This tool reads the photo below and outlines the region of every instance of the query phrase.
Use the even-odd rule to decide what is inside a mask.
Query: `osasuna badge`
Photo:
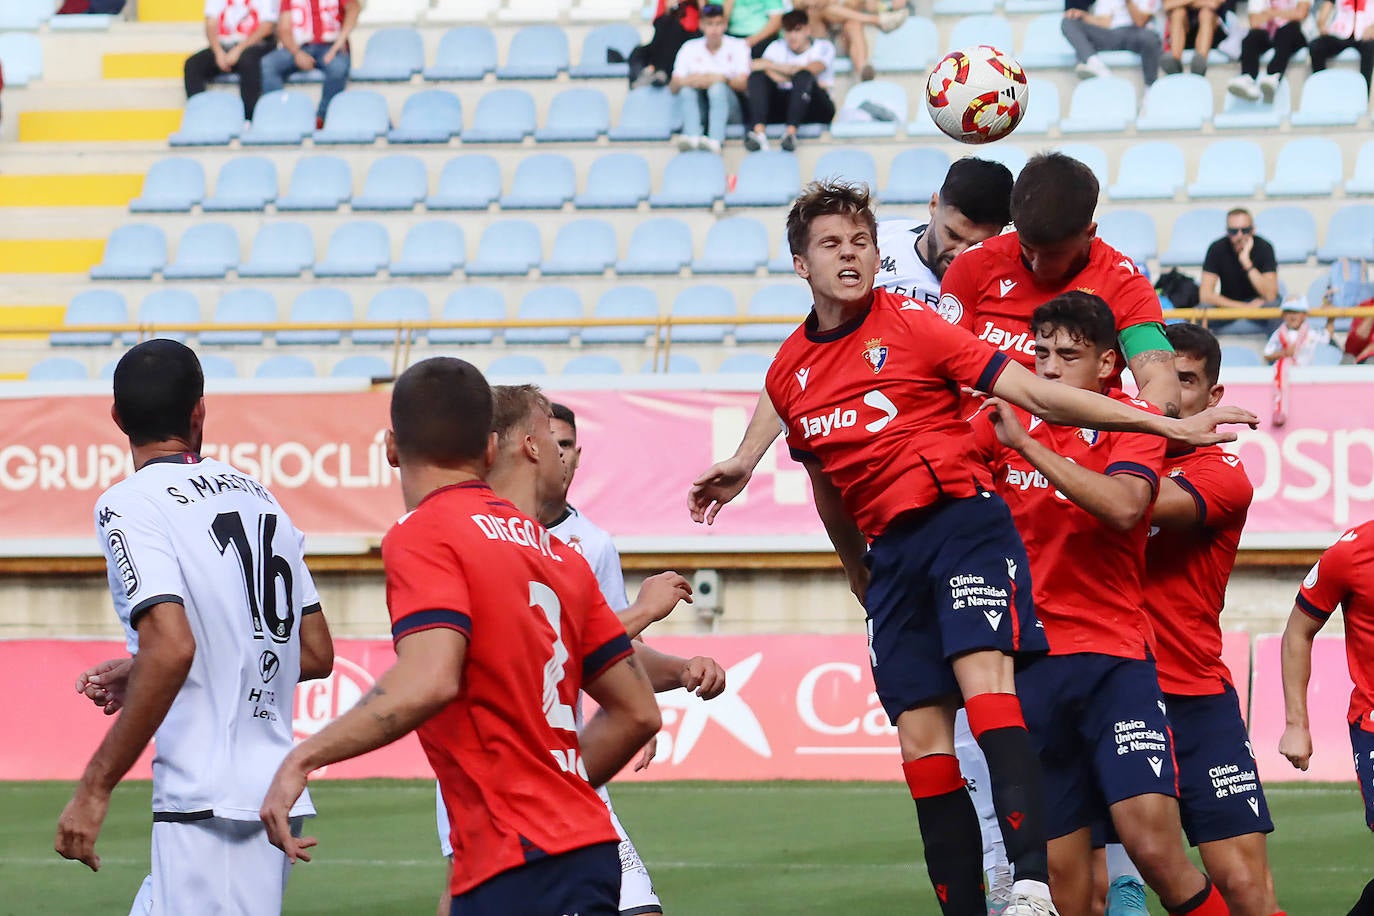
[[[881,338],[874,338],[867,341],[863,353],[863,358],[870,366],[875,374],[879,372],[885,364],[888,353],[888,347],[882,344]]]
[[[1079,437],[1091,447],[1096,445],[1100,434],[1098,430],[1086,428],[1080,428],[1078,432]]]

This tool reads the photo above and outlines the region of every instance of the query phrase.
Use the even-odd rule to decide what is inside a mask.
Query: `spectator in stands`
[[[1271,335],[1262,354],[1270,364],[1282,359],[1291,359],[1293,365],[1302,366],[1311,365],[1319,347],[1331,344],[1334,330],[1334,318],[1328,318],[1324,329],[1319,331],[1311,325],[1308,317],[1309,305],[1306,297],[1299,297],[1285,300],[1282,305],[1282,323]]]
[[[223,73],[235,72],[238,76],[245,117],[251,119],[258,99],[261,94],[261,58],[275,46],[273,37],[277,16],[277,4],[272,0],[205,0],[205,30],[209,46],[187,58],[184,67],[184,84],[187,99],[206,90],[209,81]]]
[[[781,147],[788,152],[796,149],[798,125],[802,123],[829,123],[835,117],[835,106],[829,92],[834,82],[835,47],[829,40],[813,38],[807,11],[793,10],[782,16],[783,38],[772,41],[761,58],[754,61],[747,83],[747,122],[753,126],[743,142],[750,152],[768,148],[764,125],[781,121],[786,125]]]
[[[740,93],[746,89],[751,63],[749,46],[743,39],[727,35],[725,12],[720,4],[709,3],[701,8],[700,25],[703,36],[683,43],[675,60],[669,88],[677,97],[683,124],[678,146],[683,151],[698,149],[719,153],[725,138],[725,130],[728,123],[741,117]]]
[[[1167,53],[1161,58],[1161,69],[1170,74],[1181,72],[1181,60],[1184,50],[1190,47],[1195,51],[1190,66],[1191,73],[1205,75],[1207,68],[1207,57],[1213,46],[1224,38],[1226,33],[1221,23],[1237,0],[1164,0],[1168,46]]]
[[[1159,8],[1157,0],[1096,0],[1089,9],[1071,7],[1066,10],[1061,26],[1063,34],[1073,48],[1078,61],[1077,74],[1081,78],[1110,76],[1110,71],[1098,52],[1116,50],[1130,51],[1140,55],[1144,85],[1151,85],[1158,75],[1162,46],[1159,34],[1149,26]]]
[[[899,9],[884,10],[879,0],[793,0],[793,9],[808,11],[813,38],[828,38],[833,43],[842,43],[860,81],[871,81],[876,74],[869,60],[869,48],[865,27],[872,26],[884,32],[891,32],[905,23],[911,14],[905,6]]]
[[[324,80],[317,116],[317,127],[321,127],[329,105],[334,97],[345,88],[351,64],[349,37],[355,26],[360,12],[360,0],[282,0],[282,15],[276,32],[280,46],[262,59],[262,84],[264,92],[280,91],[286,80],[294,72],[321,69]]]
[[[761,57],[768,44],[779,35],[784,7],[783,0],[723,0],[722,5],[727,22],[727,35],[743,39],[747,44],[754,59]]]
[[[1249,0],[1249,29],[1241,44],[1241,75],[1232,79],[1228,85],[1228,91],[1234,96],[1253,101],[1263,98],[1266,103],[1272,103],[1280,81],[1293,55],[1307,43],[1301,27],[1311,7],[1309,0]],[[1272,47],[1274,53],[1264,76],[1259,76],[1260,56]]]
[[[1249,210],[1236,208],[1227,213],[1226,236],[1215,241],[1209,246],[1204,259],[1200,287],[1200,305],[1226,308],[1259,307],[1276,302],[1279,296],[1276,259],[1273,247],[1268,241],[1254,234],[1254,222]]]
[[[1356,48],[1360,58],[1360,69],[1368,88],[1374,80],[1374,4],[1363,0],[1328,0],[1318,8],[1318,23],[1321,34],[1310,41],[1308,47],[1314,72],[1324,70],[1329,60],[1348,48]]]
[[[698,0],[659,0],[653,24],[653,36],[648,44],[635,47],[628,57],[630,83],[632,88],[647,85],[664,86],[668,84],[678,51],[687,41],[701,36],[699,25],[700,9]]]

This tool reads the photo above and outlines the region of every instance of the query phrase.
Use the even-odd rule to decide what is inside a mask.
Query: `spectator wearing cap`
[[[807,11],[794,9],[782,17],[783,37],[775,40],[768,46],[762,57],[752,62],[752,71],[747,82],[747,122],[753,126],[743,142],[749,151],[768,149],[765,124],[782,122],[786,126],[781,145],[786,152],[796,150],[798,125],[802,123],[828,123],[835,117],[835,106],[829,92],[834,82],[833,66],[836,52],[830,40],[813,38]]]
[[[731,120],[739,121],[741,117],[740,93],[746,89],[751,63],[749,47],[743,39],[727,35],[724,9],[719,4],[711,3],[702,7],[699,22],[703,37],[685,42],[677,54],[669,87],[676,97],[683,124],[678,146],[683,151],[697,149],[719,153],[724,142],[726,126]]]
[[[277,18],[277,8],[273,0],[205,0],[205,30],[208,46],[187,58],[184,65],[184,84],[187,99],[204,91],[210,81],[220,75],[232,72],[238,75],[245,117],[251,119],[262,90],[261,59],[274,45],[273,35]]]
[[[1272,333],[1264,349],[1264,358],[1272,364],[1282,359],[1291,359],[1294,365],[1302,366],[1311,365],[1319,348],[1332,342],[1334,318],[1329,318],[1323,330],[1319,331],[1309,321],[1309,303],[1305,297],[1301,296],[1284,300],[1281,307],[1282,324]]]
[[[291,74],[319,69],[323,76],[323,86],[317,114],[317,125],[321,126],[331,100],[345,88],[351,65],[349,38],[356,24],[360,11],[360,0],[282,0],[282,14],[276,31],[280,46],[262,59],[262,83],[264,92],[280,91]]]
[[[785,8],[782,0],[722,0],[721,4],[727,21],[727,35],[743,39],[747,43],[752,58],[758,59],[780,31],[782,16]]]
[[[1314,72],[1325,70],[1329,60],[1348,48],[1356,48],[1360,58],[1360,69],[1368,88],[1374,80],[1374,4],[1366,0],[1329,0],[1318,7],[1318,24],[1321,34],[1311,40],[1308,46]]]
[[[1267,240],[1254,234],[1254,222],[1250,212],[1242,207],[1228,211],[1225,237],[1217,239],[1208,248],[1203,263],[1199,293],[1201,305],[1217,307],[1257,307],[1276,302],[1279,296],[1276,258],[1273,247]]]
[[[1228,90],[1232,95],[1252,101],[1263,98],[1266,103],[1273,103],[1278,86],[1294,54],[1307,43],[1301,27],[1312,5],[1307,0],[1249,0],[1249,29],[1241,43],[1241,74],[1229,81]],[[1263,77],[1259,76],[1260,56],[1272,47],[1274,53]]]

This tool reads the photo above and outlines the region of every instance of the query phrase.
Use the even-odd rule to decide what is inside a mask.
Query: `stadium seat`
[[[593,142],[610,130],[609,104],[604,93],[598,89],[584,88],[572,88],[560,92],[551,102],[543,126],[534,133],[537,142]]]
[[[237,368],[232,360],[219,355],[202,353],[198,355],[203,375],[206,380],[217,379],[234,379],[238,377]]]
[[[583,345],[610,343],[644,344],[659,320],[658,300],[653,290],[640,286],[616,285],[602,294],[594,307],[592,317],[602,319],[631,319],[641,322],[635,325],[589,326],[582,329],[581,338]]]
[[[425,15],[428,22],[483,22],[492,17],[501,5],[501,0],[434,0],[433,8]]]
[[[784,231],[781,236],[776,254],[770,259],[766,266],[769,274],[795,275],[795,265],[789,242]]]
[[[1363,142],[1357,155],[1354,171],[1350,179],[1345,184],[1346,195],[1374,195],[1374,139]]]
[[[932,195],[937,192],[950,165],[950,157],[945,151],[930,147],[908,147],[892,158],[887,185],[879,197],[884,204],[927,204]],[[791,271],[790,254],[787,261],[787,272]]]
[[[456,95],[444,89],[430,89],[411,94],[405,99],[399,124],[388,132],[387,138],[390,143],[447,143],[462,132],[462,102]]]
[[[276,201],[277,211],[335,211],[352,197],[352,175],[348,163],[339,157],[327,155],[316,155],[300,158],[294,167],[286,194]]]
[[[169,280],[194,279],[223,279],[229,270],[237,269],[240,258],[240,247],[238,235],[231,225],[215,222],[202,222],[191,226],[179,240],[175,259],[164,268],[163,277]]]
[[[190,158],[174,157],[157,161],[150,168],[144,180],[141,196],[131,201],[129,206],[130,212],[188,212],[204,199],[206,190],[205,175],[200,161]]]
[[[1369,89],[1358,72],[1344,69],[1327,69],[1310,75],[1304,80],[1299,107],[1289,118],[1293,127],[1321,126],[1353,126],[1369,109]]]
[[[542,244],[538,230],[533,223],[523,220],[509,219],[490,223],[480,239],[476,257],[470,262],[465,272],[470,276],[523,276],[536,267],[542,259]]]
[[[1273,245],[1278,264],[1303,264],[1315,253],[1317,246],[1317,226],[1309,208],[1296,206],[1281,206],[1269,208],[1255,215],[1255,232]]]
[[[543,261],[540,268],[542,275],[600,275],[613,266],[617,257],[617,242],[615,230],[609,222],[603,219],[586,218],[569,221],[560,227],[556,236],[550,257]]]
[[[315,247],[311,230],[302,223],[274,221],[265,223],[256,235],[248,260],[239,266],[238,274],[241,278],[298,277],[304,271],[313,267],[315,256]]]
[[[536,131],[536,112],[533,98],[525,90],[510,88],[501,88],[486,92],[479,100],[472,123],[465,130],[462,138],[464,143],[496,142],[501,143],[518,143]]]
[[[1098,219],[1097,236],[1109,245],[1124,253],[1133,260],[1142,264],[1154,258],[1158,251],[1158,235],[1154,219],[1146,212],[1135,210],[1114,210],[1102,214]]]
[[[1108,196],[1114,200],[1171,200],[1186,183],[1186,168],[1182,149],[1175,143],[1163,141],[1152,141],[1130,145],[1123,153],[1119,165],[1117,182],[1108,187]]]
[[[726,357],[718,366],[716,370],[718,374],[744,374],[760,376],[765,375],[772,363],[772,358],[762,354],[751,352],[736,352]],[[745,330],[742,326],[739,330]]]
[[[526,380],[530,378],[548,375],[548,371],[543,361],[531,356],[521,355],[505,355],[492,360],[485,369],[485,373],[489,378],[518,380]]]
[[[651,193],[651,182],[649,166],[644,157],[635,153],[611,153],[598,156],[591,164],[584,191],[573,198],[574,207],[578,209],[634,209],[642,202],[648,200]]]
[[[726,193],[724,200],[727,207],[785,206],[795,199],[801,188],[801,179],[797,158],[794,154],[779,150],[748,153],[741,162],[737,171],[737,181],[734,189]]]
[[[212,318],[212,324],[274,324],[278,317],[277,303],[269,292],[255,288],[235,288],[224,294],[216,305]],[[200,344],[205,345],[238,345],[259,346],[263,343],[264,332],[255,330],[213,330],[200,333]]]
[[[368,171],[362,193],[352,199],[353,211],[409,211],[425,199],[427,194],[428,176],[424,163],[420,158],[410,155],[389,155],[374,161]]]
[[[571,5],[571,0],[503,0],[503,4],[495,12],[499,22],[541,22],[556,21],[566,14]]]
[[[349,77],[352,82],[407,82],[424,68],[424,46],[420,35],[414,28],[390,28],[374,32],[367,41],[362,62],[353,66]]]
[[[389,132],[391,125],[386,101],[380,93],[372,90],[349,89],[342,92],[332,100],[328,109],[323,128],[315,131],[313,137],[316,144],[330,145],[339,144],[370,144]]]
[[[649,197],[650,206],[654,208],[674,208],[711,207],[725,195],[726,176],[723,161],[720,156],[704,151],[678,153],[670,159],[664,169],[660,190]]]
[[[243,130],[245,116],[241,99],[237,93],[213,92],[202,92],[187,100],[182,116],[180,129],[168,137],[168,142],[172,147],[187,146],[214,146],[225,145],[238,138]]]
[[[576,173],[571,160],[562,154],[542,153],[527,157],[519,162],[509,191],[499,199],[501,209],[560,209],[576,194]]]
[[[932,13],[937,16],[957,16],[984,15],[994,13],[999,4],[994,0],[934,0],[932,7]]]
[[[76,295],[67,306],[63,320],[63,326],[124,324],[129,322],[127,305],[123,295],[113,290],[86,290]],[[106,331],[85,331],[81,332],[60,332],[51,334],[50,343],[55,346],[71,345],[84,346],[107,346],[114,341],[115,333]]]
[[[1265,365],[1264,361],[1260,354],[1250,347],[1236,344],[1222,344],[1221,349],[1222,365],[1230,368],[1243,367],[1261,367]]]
[[[84,381],[89,378],[86,365],[70,357],[48,357],[32,365],[26,374],[26,380],[32,382],[55,382]]]
[[[384,23],[413,23],[429,5],[428,0],[368,0],[364,4],[360,19],[363,24],[369,26]]]
[[[1322,344],[1313,351],[1311,366],[1333,366],[1340,365],[1343,359],[1343,352],[1339,347],[1328,344]]]
[[[316,377],[316,371],[312,361],[297,355],[278,354],[268,357],[260,362],[254,371],[253,377],[257,379],[299,379]]]
[[[370,300],[364,315],[364,321],[412,322],[417,323],[430,321],[431,316],[430,303],[423,293],[413,287],[390,287],[380,291]],[[365,329],[352,332],[352,343],[357,344],[392,344],[408,337],[411,342],[425,336],[426,330],[412,330],[403,335],[392,329]]]
[[[640,87],[631,90],[624,98],[618,122],[607,134],[610,140],[620,142],[647,142],[668,140],[680,126],[677,106],[666,88],[650,87]]]
[[[1012,24],[1001,15],[971,15],[960,19],[955,23],[946,46],[945,53],[953,50],[982,45],[988,45],[1010,51],[1014,46]]]
[[[1008,168],[1014,179],[1025,165],[1029,158],[1028,153],[1021,147],[1012,145],[1006,142],[995,142],[978,148],[976,155],[981,158],[1001,163]]]
[[[447,277],[463,266],[466,260],[466,240],[463,230],[455,223],[445,220],[429,220],[412,224],[408,230],[402,246],[400,258],[391,264],[390,275],[394,277],[413,276],[430,276]]]
[[[779,316],[786,320],[775,324],[742,324],[735,328],[735,339],[737,343],[779,343],[786,339],[798,326],[811,309],[812,297],[809,288],[800,282],[770,284],[755,291],[748,304],[746,314],[752,317]]]
[[[623,367],[620,362],[612,357],[601,354],[581,354],[570,359],[562,368],[562,375],[618,375],[623,373]]]
[[[1026,110],[1021,122],[1016,129],[1019,135],[1032,134],[1044,135],[1059,124],[1061,119],[1061,100],[1058,85],[1051,81],[1045,80],[1036,83],[1035,90],[1026,101]],[[931,123],[931,129],[936,130]],[[926,123],[930,123],[928,117]]]
[[[698,285],[685,288],[674,299],[669,312],[670,319],[734,316],[738,312],[734,296],[726,287],[714,285]],[[727,333],[735,329],[733,324],[673,324],[671,328],[664,328],[663,336],[677,343],[722,343]]]
[[[924,71],[937,60],[939,39],[936,25],[931,19],[919,16],[912,16],[896,29],[888,33],[878,32],[871,40],[871,64],[878,73],[907,73]]]
[[[698,374],[702,371],[699,362],[691,356],[679,353],[663,353],[645,361],[640,368],[641,373],[648,374],[654,373],[669,374]]]
[[[1225,222],[1224,210],[1209,208],[1195,208],[1183,212],[1174,222],[1168,247],[1160,258],[1161,267],[1200,265],[1210,244],[1224,234]]]
[[[1213,119],[1213,96],[1208,78],[1190,73],[1162,75],[1145,92],[1140,113],[1136,120],[1136,129],[1142,131],[1177,130],[1198,131]]]
[[[631,51],[642,42],[639,33],[632,25],[622,22],[593,27],[582,40],[579,63],[570,69],[569,74],[572,78],[625,78],[628,73],[628,64],[624,62],[612,63],[607,61],[607,50],[614,49],[626,60]]]
[[[278,177],[275,164],[268,158],[257,156],[237,156],[227,161],[217,176],[215,193],[203,201],[202,209],[207,212],[240,211],[244,212],[261,211],[278,196]]]
[[[501,168],[493,157],[483,154],[465,154],[448,160],[441,171],[436,191],[424,200],[428,210],[485,210],[500,197],[502,184]]]
[[[1072,95],[1068,116],[1060,121],[1060,130],[1064,133],[1120,133],[1130,127],[1134,121],[1137,107],[1134,84],[1125,79],[1116,77],[1098,78],[1086,79],[1076,86]]]
[[[1265,168],[1263,152],[1257,143],[1245,140],[1221,140],[1212,143],[1204,149],[1199,163],[1196,181],[1188,186],[1188,195],[1192,198],[1238,197],[1247,198],[1254,196],[1265,179]]]
[[[1343,166],[1341,150],[1335,141],[1324,137],[1306,137],[1288,141],[1279,151],[1273,177],[1265,186],[1266,196],[1273,197],[1329,197],[1342,178]]]
[[[352,322],[355,318],[353,304],[348,294],[339,289],[331,287],[313,287],[303,292],[296,298],[289,311],[287,322],[292,324],[309,323],[322,323],[343,324]],[[342,332],[336,329],[281,330],[275,335],[278,345],[334,345],[341,342]]]
[[[506,303],[502,292],[494,287],[471,285],[466,285],[459,288],[448,296],[441,311],[440,321],[503,321],[507,319]],[[428,336],[431,345],[456,344],[488,344],[493,341],[494,331],[490,328],[452,328],[430,330]]]
[[[107,239],[102,262],[90,270],[91,279],[119,279],[132,280],[151,279],[154,274],[162,270],[167,260],[167,245],[165,235],[160,227],[148,224],[132,224],[117,227]]]
[[[692,273],[711,274],[753,274],[768,261],[768,231],[760,221],[749,217],[737,216],[723,219],[713,224],[708,231],[701,256],[691,262]]]
[[[496,75],[500,80],[521,79],[555,79],[559,73],[569,69],[570,63],[567,35],[561,27],[552,25],[532,25],[520,29],[513,36],[507,51],[505,64],[497,68]]]
[[[677,274],[692,260],[693,248],[691,233],[686,224],[680,220],[668,217],[638,221],[633,231],[626,255],[615,264],[616,274]]]
[[[390,259],[390,243],[387,231],[381,223],[369,221],[356,221],[341,224],[332,234],[323,260],[316,264],[314,271],[316,277],[369,277],[388,267]]]
[[[1326,243],[1318,249],[1317,256],[1319,261],[1330,262],[1341,258],[1374,259],[1374,205],[1364,204],[1345,205],[1336,210],[1329,219],[1326,229]]]
[[[896,136],[897,127],[908,120],[908,101],[904,86],[883,79],[858,83],[849,89],[831,127],[831,136],[839,139]]]
[[[467,26],[452,29],[444,33],[440,40],[433,63],[424,68],[423,74],[426,81],[469,80],[481,80],[489,73],[494,72],[497,66],[497,45],[493,32],[485,26]]]
[[[831,150],[822,155],[812,173],[812,179],[818,181],[830,178],[837,178],[864,183],[872,193],[876,193],[878,186],[876,165],[871,154],[863,149],[845,147]]]
[[[1057,150],[1089,166],[1097,180],[1101,189],[1105,189],[1109,184],[1109,170],[1107,153],[1100,147],[1094,144],[1071,142],[1058,145]]]
[[[238,138],[243,145],[298,145],[314,132],[317,106],[314,100],[304,93],[284,90],[265,94],[259,100],[255,108],[252,123]]]
[[[1063,12],[1037,15],[1026,24],[1020,49],[1016,57],[1023,67],[1032,70],[1073,67],[1076,63],[1076,55],[1062,32]],[[1039,90],[1041,82],[1034,87]]]
[[[1231,129],[1254,130],[1279,129],[1282,121],[1291,115],[1291,89],[1289,79],[1280,81],[1273,103],[1266,103],[1261,100],[1246,100],[1226,92],[1222,110],[1215,115],[1213,122],[1215,127],[1222,130]]]
[[[598,21],[623,22],[641,13],[642,7],[638,0],[578,0],[578,2],[568,10],[568,18],[575,22]]]
[[[174,289],[160,289],[150,293],[143,299],[138,312],[138,324],[152,326],[156,337],[185,341],[189,335],[182,331],[169,332],[157,330],[160,325],[191,324],[200,323],[200,305],[195,296],[186,290]]]
[[[515,316],[517,320],[539,320],[544,321],[577,320],[583,318],[583,303],[577,290],[564,286],[544,286],[527,293],[520,302]],[[506,342],[513,344],[569,344],[575,331],[572,326],[558,327],[508,327],[505,331]]]
[[[36,36],[14,32],[0,33],[0,64],[3,64],[6,84],[13,87],[26,86],[30,81],[42,78],[43,64],[42,44]]]
[[[380,357],[371,355],[352,355],[341,360],[332,367],[329,377],[336,378],[363,379],[369,380],[378,379],[390,379],[396,374],[390,362]]]

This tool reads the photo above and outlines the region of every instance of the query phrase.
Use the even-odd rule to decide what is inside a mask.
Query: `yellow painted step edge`
[[[203,0],[138,0],[138,19],[142,22],[197,22],[203,20],[204,10]]]
[[[180,79],[183,74],[184,63],[190,52],[106,53],[102,58],[102,78],[109,80],[124,79]]]
[[[50,239],[46,240],[0,240],[0,273],[33,274],[86,273],[102,260],[105,243],[104,239]]]
[[[164,140],[180,127],[182,109],[114,109],[110,110],[53,110],[20,112],[19,117],[19,138],[21,142],[95,142]]]
[[[125,207],[142,192],[143,176],[136,174],[84,174],[40,174],[30,175],[16,174],[0,175],[0,207]]]
[[[50,327],[61,322],[65,313],[65,307],[58,305],[39,305],[35,306],[0,306],[0,323],[9,326],[18,326],[31,325],[35,327]],[[0,339],[10,340],[31,339],[44,339],[49,335],[38,332],[29,333],[17,332],[6,334],[0,334]],[[0,379],[24,379],[24,373],[0,373]]]

